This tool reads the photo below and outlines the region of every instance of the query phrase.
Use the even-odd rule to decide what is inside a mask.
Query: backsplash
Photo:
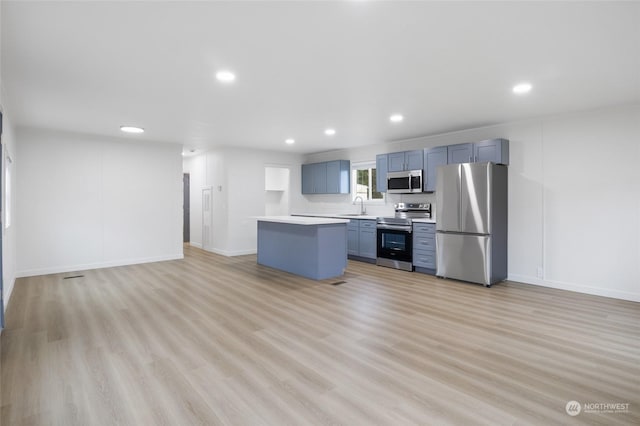
[[[360,209],[360,202],[353,204],[351,193],[342,195],[309,195],[303,196],[305,202],[302,211],[293,211],[292,214],[301,213],[322,213],[331,214],[358,213]],[[364,204],[367,214],[374,216],[394,216],[394,204],[402,202],[409,203],[431,203],[432,207],[432,217],[435,217],[435,194],[431,193],[423,193],[419,194],[387,194],[384,203],[370,202]]]

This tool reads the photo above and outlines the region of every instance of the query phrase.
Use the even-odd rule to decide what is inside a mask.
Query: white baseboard
[[[184,258],[183,252],[179,254],[149,257],[145,258],[127,259],[86,264],[70,265],[53,267],[22,270],[17,272],[17,277],[26,277],[60,273],[80,271],[87,270],[130,265],[182,259]]]
[[[212,249],[204,249],[211,252],[217,254],[229,257],[244,255],[256,254],[257,253],[257,249],[238,250],[234,251],[222,250],[214,248],[210,248]]]
[[[5,293],[3,296],[4,309],[5,313],[11,296],[14,288],[15,282],[15,278],[11,279],[9,283],[5,282],[3,282],[3,289]]]
[[[636,293],[598,287],[589,286],[552,280],[545,280],[529,276],[514,274],[510,274],[507,279],[513,281],[529,284],[581,293],[619,299],[636,302],[640,302],[640,293]]]
[[[190,245],[194,247],[202,249],[203,248],[201,243],[193,242],[189,242],[189,246]]]

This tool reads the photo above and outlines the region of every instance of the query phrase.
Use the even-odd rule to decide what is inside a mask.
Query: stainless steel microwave
[[[392,172],[387,172],[387,193],[416,193],[423,192],[422,170],[410,170],[412,171]]]

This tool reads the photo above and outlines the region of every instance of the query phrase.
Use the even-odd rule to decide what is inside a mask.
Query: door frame
[[[190,190],[190,173],[183,173],[183,243],[189,243],[190,241]]]
[[[213,221],[213,187],[210,186],[202,188],[202,203],[201,207],[202,211],[202,249],[207,250],[211,250],[213,237],[213,231],[212,227]],[[206,215],[205,213],[207,205],[207,196],[208,194],[209,209],[210,211],[208,224],[206,221]]]
[[[2,155],[2,159],[0,159],[0,206],[0,333],[4,328],[5,324],[4,317],[4,313],[5,309],[3,293],[4,293],[3,286],[4,279],[3,256],[4,226],[4,199],[5,195],[4,184],[4,176],[6,165],[6,160],[7,155],[5,151],[4,144],[2,140],[3,126],[3,114],[0,108],[0,155]]]

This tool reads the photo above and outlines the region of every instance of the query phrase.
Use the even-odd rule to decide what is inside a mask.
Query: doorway
[[[184,173],[183,176],[183,242],[186,243],[190,242],[190,173]]]

